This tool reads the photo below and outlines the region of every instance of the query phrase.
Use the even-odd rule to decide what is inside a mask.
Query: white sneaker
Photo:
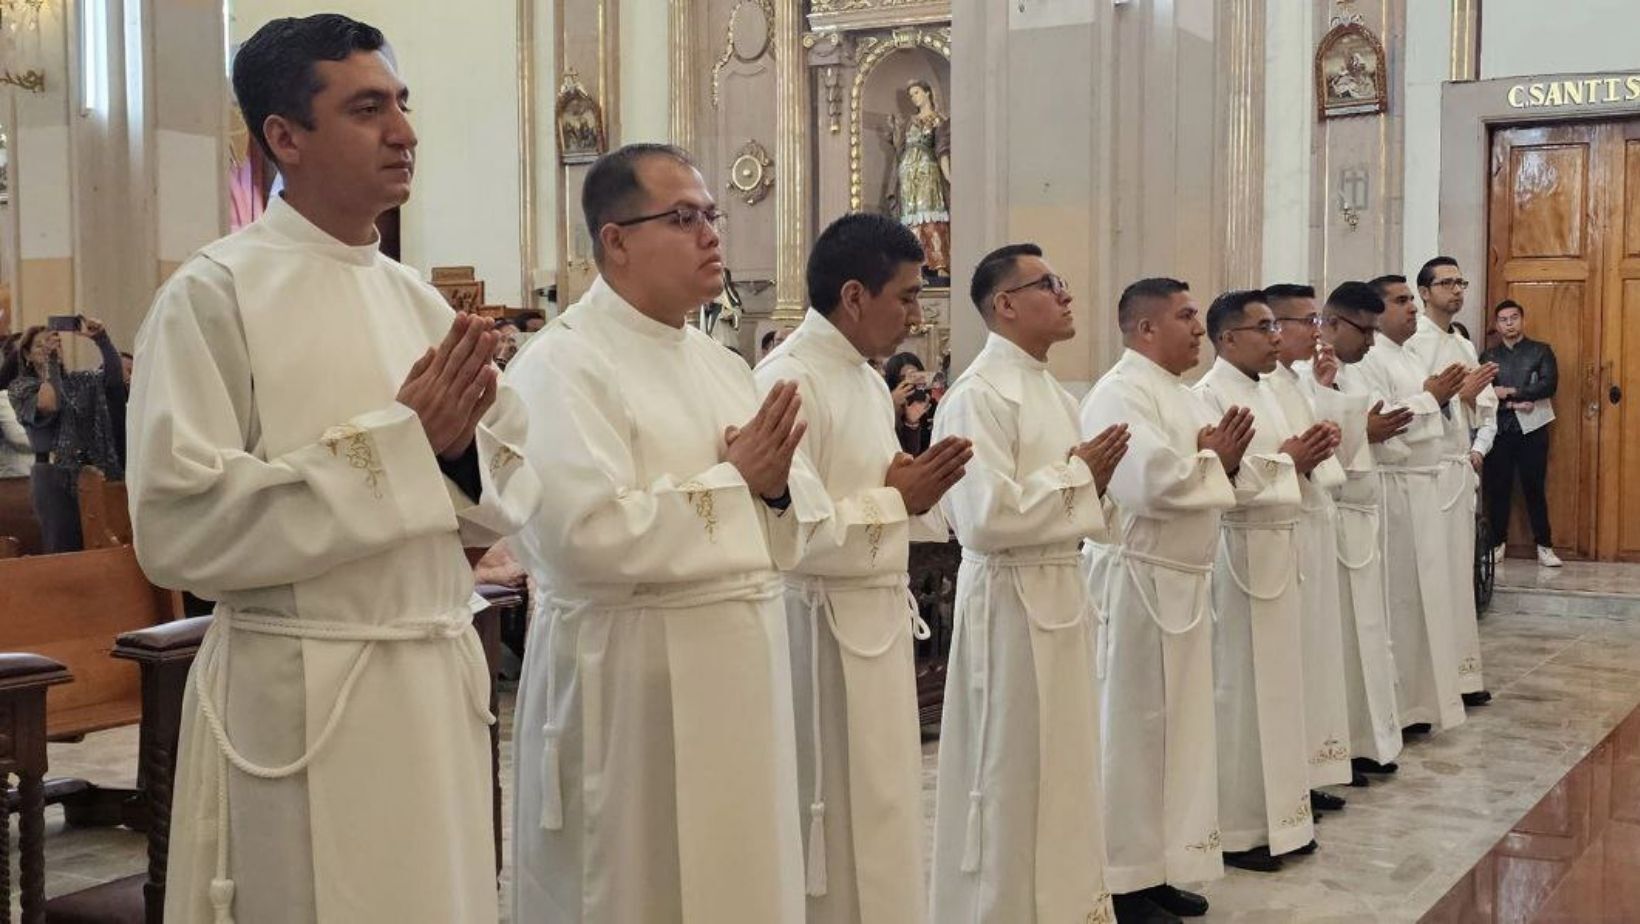
[[[1501,562],[1506,558],[1507,552],[1507,543],[1499,543],[1493,551],[1493,558],[1494,562]]]
[[[1538,564],[1543,567],[1558,568],[1563,566],[1563,562],[1556,554],[1552,548],[1538,545],[1537,550]]]

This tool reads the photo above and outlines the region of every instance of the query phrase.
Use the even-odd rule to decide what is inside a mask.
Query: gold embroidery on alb
[[[503,444],[496,450],[489,467],[490,474],[493,479],[505,468],[522,458],[522,456],[508,445]]]
[[[1309,821],[1312,816],[1309,792],[1305,792],[1300,798],[1297,810],[1292,814],[1282,818],[1277,823],[1278,828],[1283,829],[1298,827]]]
[[[1115,920],[1110,892],[1102,892],[1096,899],[1097,907],[1088,913],[1085,919],[1085,924],[1115,924]]]
[[[1064,508],[1066,520],[1073,520],[1076,501],[1076,488],[1069,483],[1070,471],[1068,465],[1061,465],[1058,471],[1060,483],[1058,488]]]
[[[1317,765],[1345,761],[1351,757],[1349,749],[1336,738],[1328,738],[1309,762],[1313,765]]]
[[[715,513],[714,492],[696,481],[690,481],[679,486],[694,507],[695,514],[702,520],[709,541],[715,542],[718,523]]]
[[[328,448],[335,457],[344,458],[350,467],[364,472],[366,483],[375,498],[382,499],[381,481],[386,475],[369,432],[351,424],[331,428],[325,431],[319,440],[320,444]]]
[[[1190,844],[1186,846],[1187,850],[1202,852],[1206,852],[1217,851],[1221,849],[1221,832],[1215,828],[1207,837],[1204,841]]]
[[[866,519],[866,527],[865,532],[869,545],[871,563],[875,563],[880,551],[881,543],[885,528],[883,515],[877,504],[869,496],[862,500],[863,511]]]
[[[1458,672],[1462,676],[1468,676],[1477,675],[1482,673],[1482,664],[1479,656],[1471,656],[1463,659],[1460,663]]]

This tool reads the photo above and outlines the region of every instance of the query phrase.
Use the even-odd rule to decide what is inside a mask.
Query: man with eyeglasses
[[[935,421],[935,437],[971,439],[975,457],[967,475],[941,502],[963,548],[956,600],[956,627],[947,674],[935,804],[932,920],[1008,924],[1109,920],[1112,910],[1104,880],[1105,848],[1099,781],[1099,727],[1094,658],[1096,626],[1079,570],[1079,542],[1105,535],[1107,519],[1101,495],[1127,444],[1126,427],[1115,423],[1089,441],[1079,435],[1074,400],[1047,369],[1048,350],[1075,335],[1070,293],[1033,243],[998,248],[979,261],[969,294],[990,332],[983,350],[945,395]]]
[[[1345,482],[1345,473],[1336,457],[1322,461],[1307,478],[1301,478],[1302,512],[1297,531],[1301,573],[1306,576],[1301,585],[1305,724],[1310,771],[1312,807],[1318,812],[1342,809],[1346,801],[1317,787],[1359,782],[1351,769],[1343,639],[1336,560],[1336,512],[1333,497]],[[1313,286],[1277,283],[1264,289],[1264,297],[1275,316],[1279,341],[1277,366],[1260,381],[1276,400],[1291,431],[1280,434],[1282,438],[1303,432],[1322,419],[1336,428],[1339,422],[1317,414],[1294,365],[1318,360],[1325,366],[1336,366],[1336,358],[1320,342],[1320,323]]]
[[[1510,298],[1499,303],[1493,313],[1500,341],[1480,357],[1500,367],[1495,391],[1504,405],[1498,412],[1498,438],[1484,465],[1483,478],[1496,559],[1503,559],[1517,467],[1539,565],[1556,569],[1564,564],[1553,549],[1545,492],[1545,481],[1548,463],[1549,433],[1544,415],[1534,415],[1535,421],[1524,426],[1519,413],[1538,409],[1538,402],[1548,403],[1558,388],[1558,366],[1550,344],[1524,336],[1524,306]]]
[[[1384,275],[1369,282],[1384,302],[1378,336],[1358,367],[1376,400],[1413,412],[1413,420],[1399,439],[1374,445],[1374,453],[1383,488],[1383,564],[1396,670],[1399,714],[1405,733],[1418,734],[1455,727],[1464,721],[1464,707],[1458,687],[1458,662],[1454,647],[1452,562],[1438,485],[1445,432],[1445,409],[1463,386],[1468,372],[1456,362],[1431,376],[1424,361],[1406,346],[1417,329],[1417,306],[1405,276]]]
[[[1129,425],[1129,445],[1106,490],[1118,509],[1117,530],[1109,543],[1090,542],[1085,546],[1090,598],[1100,604],[1105,644],[1096,666],[1102,693],[1101,749],[1106,812],[1107,882],[1120,921],[1160,921],[1206,913],[1206,899],[1172,886],[1222,877],[1214,708],[1212,630],[1208,586],[1219,541],[1219,518],[1237,500],[1230,480],[1253,436],[1251,413],[1240,406],[1213,416],[1180,377],[1196,366],[1203,330],[1195,301],[1183,281],[1160,277],[1133,282],[1121,294],[1116,311],[1126,350],[1081,403],[1081,435],[1087,439],[1117,424]]]
[[[796,384],[776,381],[762,401],[746,364],[686,321],[687,314],[718,295],[723,285],[721,214],[687,153],[671,145],[629,145],[598,159],[584,178],[582,204],[600,274],[586,295],[522,349],[505,374],[530,408],[530,455],[543,477],[545,502],[521,535],[517,551],[541,590],[532,621],[517,703],[513,921],[696,921],[798,924],[805,914],[790,662],[780,571],[797,562],[808,536],[827,527],[831,500],[796,450],[804,431]]]
[[[892,401],[884,378],[867,364],[867,357],[889,355],[921,319],[923,250],[912,231],[887,215],[854,212],[832,222],[813,244],[806,271],[810,308],[800,325],[759,364],[754,374],[760,388],[773,390],[783,381],[797,382],[807,429],[798,453],[815,468],[836,508],[836,519],[810,537],[802,557],[784,577],[797,726],[799,803],[785,809],[800,816],[807,831],[808,924],[895,924],[926,919],[923,855],[922,767],[912,636],[928,637],[907,589],[910,541],[947,541],[948,529],[933,508],[962,474],[972,451],[964,438],[945,439],[914,458],[899,451]]]
[[[1350,762],[1357,775],[1395,773],[1403,739],[1396,696],[1396,663],[1391,651],[1380,538],[1384,491],[1374,454],[1382,451],[1390,458],[1404,458],[1408,450],[1400,438],[1414,418],[1413,411],[1403,407],[1385,410],[1386,396],[1375,392],[1359,366],[1372,347],[1385,302],[1369,284],[1350,280],[1333,289],[1324,306],[1317,357],[1313,362],[1295,362],[1294,371],[1319,416],[1339,423],[1341,441],[1335,456],[1345,471],[1345,481],[1336,494],[1336,545],[1326,546],[1326,554],[1335,557],[1345,655],[1343,675],[1348,705]]]
[[[1310,478],[1338,444],[1333,426],[1319,422],[1295,433],[1271,392],[1261,382],[1279,366],[1279,328],[1260,290],[1228,291],[1214,300],[1207,313],[1207,331],[1219,358],[1193,388],[1212,413],[1239,406],[1252,412],[1253,436],[1232,478],[1237,504],[1224,514],[1212,586],[1215,623],[1213,657],[1218,753],[1220,814],[1225,863],[1243,869],[1269,873],[1282,868],[1281,855],[1310,848],[1314,834],[1304,696],[1302,610],[1297,529],[1302,511],[1301,481]]]
[[[1424,310],[1418,317],[1417,329],[1406,348],[1423,362],[1427,375],[1455,364],[1466,371],[1456,399],[1443,407],[1443,437],[1438,487],[1442,525],[1448,538],[1450,598],[1453,607],[1451,621],[1459,677],[1458,688],[1467,707],[1483,706],[1492,696],[1485,691],[1473,584],[1480,471],[1496,436],[1498,399],[1491,385],[1499,370],[1495,363],[1479,363],[1474,343],[1453,329],[1453,321],[1462,308],[1468,284],[1454,259],[1439,255],[1426,262],[1416,278]]]

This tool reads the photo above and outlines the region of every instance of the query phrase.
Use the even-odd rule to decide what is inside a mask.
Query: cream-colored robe
[[[238,921],[483,922],[495,920],[487,676],[482,651],[470,625],[473,579],[462,545],[487,545],[517,528],[534,509],[539,485],[522,459],[526,420],[516,397],[504,388],[476,435],[481,494],[475,503],[444,477],[414,413],[394,399],[413,361],[445,336],[455,316],[436,292],[373,247],[344,246],[277,198],[257,223],[190,258],[161,289],[137,339],[127,475],[137,554],[151,580],[218,600],[215,620],[191,672],[183,709],[165,919],[184,923],[216,920],[212,897],[230,900]]]
[[[1347,783],[1352,779],[1345,647],[1337,559],[1338,518],[1334,498],[1347,479],[1337,456],[1322,461],[1307,477],[1301,477],[1302,511],[1297,531],[1302,618],[1305,725],[1312,787]],[[1299,434],[1324,418],[1318,414],[1295,369],[1281,364],[1260,383],[1276,400],[1289,427],[1280,440]]]
[[[1443,425],[1438,487],[1441,517],[1448,538],[1449,572],[1454,652],[1458,660],[1458,687],[1460,694],[1485,690],[1473,584],[1477,525],[1477,504],[1480,479],[1469,458],[1471,450],[1486,455],[1495,439],[1498,398],[1490,384],[1477,397],[1473,408],[1458,397],[1449,402]],[[1417,332],[1406,342],[1406,349],[1419,358],[1429,376],[1455,362],[1473,370],[1479,364],[1473,342],[1449,329],[1444,331],[1426,315],[1419,314]]]
[[[1014,343],[993,333],[980,354],[942,399],[934,424],[934,439],[960,435],[973,441],[974,457],[964,477],[942,503],[965,551],[958,576],[956,626],[948,668],[936,793],[932,920],[981,924],[1109,923],[1114,917],[1102,876],[1105,854],[1100,797],[1095,612],[1079,573],[1078,542],[1105,536],[1105,513],[1089,468],[1068,452],[1080,439],[1074,401],[1046,368]]]
[[[1277,856],[1305,845],[1313,838],[1305,706],[1303,604],[1299,583],[1297,534],[1302,516],[1302,496],[1292,458],[1279,449],[1290,429],[1272,392],[1220,357],[1194,388],[1214,417],[1235,405],[1252,410],[1254,436],[1233,479],[1238,504],[1221,519],[1221,541],[1211,587],[1216,621],[1213,646],[1221,827],[1224,850],[1243,851],[1266,845]]]
[[[801,457],[793,465],[790,506],[780,512],[752,494],[737,469],[723,461],[725,430],[748,422],[760,406],[751,373],[742,360],[693,327],[671,328],[640,313],[600,278],[583,298],[532,340],[509,366],[506,377],[524,399],[531,421],[529,452],[543,479],[542,508],[512,544],[541,589],[530,629],[515,723],[514,920],[614,924],[796,924],[804,919],[803,857],[798,822],[790,657],[779,570],[799,561],[803,538],[831,518],[830,502]]]
[[[930,518],[909,518],[900,492],[883,484],[884,476],[900,448],[895,432],[892,400],[883,378],[825,316],[811,310],[795,331],[760,363],[754,374],[762,395],[782,380],[798,383],[807,429],[799,449],[824,484],[837,514],[830,528],[811,537],[802,557],[786,575],[785,604],[790,641],[797,737],[799,804],[793,806],[807,832],[808,920],[813,924],[895,924],[926,919],[923,867],[922,762],[912,638],[918,620],[907,579],[908,549],[914,526]],[[946,541],[943,523],[935,516],[938,533],[918,529],[916,539]]]
[[[1108,862],[1105,881],[1112,893],[1128,893],[1165,882],[1197,882],[1222,876],[1209,583],[1218,547],[1220,514],[1234,506],[1237,497],[1216,453],[1196,448],[1199,428],[1217,421],[1180,379],[1142,355],[1128,349],[1081,403],[1081,434],[1086,439],[1119,422],[1130,425],[1130,444],[1106,491],[1117,507],[1119,528],[1109,544],[1086,544],[1090,596],[1107,621],[1102,691],[1102,757]]]
[[[1346,482],[1339,488],[1336,503],[1337,542],[1334,549],[1345,654],[1343,668],[1348,703],[1350,755],[1385,763],[1393,762],[1402,750],[1402,727],[1396,703],[1396,668],[1391,646],[1379,536],[1383,510],[1383,486],[1366,432],[1367,412],[1376,399],[1357,367],[1341,367],[1332,389],[1318,383],[1309,364],[1295,364],[1294,368],[1319,417],[1340,424],[1341,442],[1335,456],[1345,470]]]
[[[1440,512],[1438,483],[1443,427],[1442,413],[1433,396],[1424,390],[1425,366],[1412,352],[1380,335],[1364,358],[1350,369],[1358,371],[1373,401],[1384,401],[1385,408],[1406,407],[1414,412],[1414,421],[1402,435],[1371,447],[1382,482],[1384,511],[1379,536],[1396,671],[1398,711],[1403,724],[1429,723],[1439,730],[1462,724],[1464,713],[1457,682],[1458,660],[1454,654],[1448,532]]]

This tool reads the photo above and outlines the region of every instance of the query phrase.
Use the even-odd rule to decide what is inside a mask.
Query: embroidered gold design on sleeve
[[[863,499],[862,507],[866,520],[866,526],[865,533],[869,544],[870,560],[875,564],[880,551],[882,538],[885,530],[883,513],[873,499],[868,497]]]
[[[680,485],[680,490],[684,492],[687,498],[692,505],[696,514],[703,522],[704,528],[709,540],[715,543],[718,523],[715,511],[714,492],[697,481],[690,481]]]
[[[1059,483],[1058,489],[1060,493],[1066,519],[1069,520],[1073,519],[1076,502],[1076,488],[1069,483],[1070,475],[1070,468],[1067,464],[1058,467]]]
[[[376,499],[383,498],[381,485],[385,472],[370,434],[362,428],[350,424],[331,428],[322,433],[319,444],[328,448],[334,457],[343,458],[351,468],[365,472],[365,482]]]
[[[521,455],[510,446],[502,444],[496,451],[491,460],[489,470],[492,479],[498,476],[501,471],[521,459]]]

